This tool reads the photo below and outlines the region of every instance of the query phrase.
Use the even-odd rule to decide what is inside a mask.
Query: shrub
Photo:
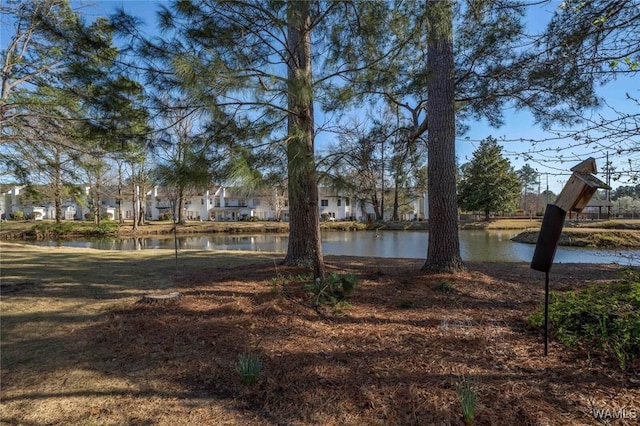
[[[629,364],[640,356],[640,273],[628,269],[619,281],[603,285],[592,285],[578,293],[572,292],[561,295],[551,293],[549,308],[549,322],[553,335],[566,346],[580,348],[588,353],[599,352],[615,358],[622,370],[626,369]],[[544,316],[543,308],[528,317],[528,323],[533,326],[543,326]]]
[[[102,235],[117,233],[119,230],[119,225],[113,221],[109,221],[105,220],[106,221],[101,221],[101,222],[95,229],[95,233]]]
[[[41,234],[45,236],[50,236],[57,237],[65,235],[73,232],[74,228],[73,224],[69,222],[43,222],[34,226],[33,230],[36,235]]]
[[[445,281],[442,281],[432,288],[436,291],[447,293],[454,293],[455,289],[449,282]]]
[[[22,220],[26,217],[25,216],[24,212],[20,211],[13,211],[15,212],[11,212],[10,215],[11,219],[16,220]]]
[[[340,274],[332,273],[327,276],[325,281],[316,280],[306,285],[304,288],[312,293],[311,297],[312,305],[317,306],[323,304],[328,304],[334,306],[343,301],[351,295],[355,289],[357,282],[356,276],[352,274]]]

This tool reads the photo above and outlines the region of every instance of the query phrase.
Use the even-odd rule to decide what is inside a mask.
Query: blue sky
[[[504,153],[516,170],[520,168],[527,162],[541,173],[543,190],[548,180],[549,188],[558,194],[570,174],[569,169],[579,162],[591,156],[595,157],[599,170],[599,179],[606,180],[603,171],[605,162],[601,152],[595,153],[585,148],[561,151],[556,154],[552,153],[539,161],[527,161],[521,154],[531,149],[531,144],[520,140],[543,140],[555,136],[533,125],[534,121],[530,114],[525,111],[505,111],[505,125],[498,129],[490,127],[485,121],[468,123],[469,130],[466,134],[457,137],[456,151],[460,164],[469,161],[472,157],[473,151],[478,147],[479,141],[491,135],[498,140],[503,140]],[[168,4],[168,1],[147,0],[149,1],[132,0],[86,1],[71,1],[74,6],[85,6],[83,13],[89,18],[108,15],[121,7],[131,14],[142,18],[148,26],[147,32],[154,33],[153,24],[158,3]],[[598,93],[611,105],[622,111],[630,111],[630,107],[638,109],[636,104],[626,99],[627,93],[636,98],[640,98],[639,79],[626,77],[618,79],[598,89]],[[542,24],[560,2],[552,1],[543,6],[530,20],[537,25]],[[629,159],[626,155],[616,156],[613,148],[609,159],[615,164],[628,166]],[[543,148],[554,148],[570,144],[571,141],[555,140],[548,143],[537,145]],[[331,135],[319,135],[317,142],[320,148],[331,139]],[[630,183],[623,180],[619,182],[612,182],[613,187]],[[605,108],[597,112],[607,115],[612,114]],[[640,145],[640,136],[638,136],[638,145]],[[560,154],[564,157],[561,161]]]

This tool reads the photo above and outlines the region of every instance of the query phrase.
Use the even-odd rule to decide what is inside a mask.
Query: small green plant
[[[469,425],[473,424],[477,399],[477,384],[473,379],[467,376],[462,376],[458,381],[455,389],[461,405],[462,413],[465,424]]]
[[[119,225],[113,221],[103,220],[95,229],[94,233],[101,235],[105,235],[115,233],[117,233],[119,229]]]
[[[342,274],[330,273],[324,282],[318,279],[315,280],[305,286],[304,289],[311,292],[311,301],[314,306],[318,306],[324,304],[334,306],[343,301],[351,295],[355,289],[357,282],[356,276],[352,274]]]
[[[236,364],[236,371],[239,375],[241,383],[247,386],[255,385],[262,371],[263,364],[261,358],[256,353],[247,352],[239,354]]]
[[[287,281],[286,277],[280,273],[277,273],[275,277],[271,278],[269,284],[271,288],[271,292],[275,294],[279,292],[280,287],[284,288],[285,285]]]
[[[616,359],[620,368],[624,370],[632,362],[640,356],[640,274],[636,271],[629,270],[616,282],[591,286],[579,292],[570,292],[560,295],[552,292],[549,307],[549,323],[553,334],[560,342],[569,347],[577,347],[588,354],[600,352],[608,355]],[[544,320],[542,307],[528,318],[528,325],[535,327],[542,327]]]
[[[298,274],[297,276],[296,274],[295,280],[299,281],[300,282],[311,281],[312,279],[312,274]]]
[[[334,314],[339,315],[341,314],[346,310],[352,307],[352,305],[347,302],[348,301],[343,300],[338,302],[334,306]]]
[[[25,216],[24,212],[20,211],[14,211],[10,213],[10,216],[12,220],[23,220]]]
[[[295,276],[292,275],[286,276],[276,271],[276,276],[272,278],[267,284],[271,287],[271,292],[274,294],[282,293],[283,296],[288,296],[290,291],[287,286],[288,283],[293,283],[297,282],[299,283],[312,281],[311,275],[305,274],[299,274]]]
[[[455,293],[455,288],[448,282],[446,281],[442,281],[436,285],[433,289],[436,291],[447,293]]]

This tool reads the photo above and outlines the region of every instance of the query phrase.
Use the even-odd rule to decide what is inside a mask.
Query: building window
[[[349,206],[350,204],[350,200],[349,198],[345,198],[345,206]]]
[[[341,205],[341,203],[342,199],[340,198],[338,198],[337,201],[337,206],[340,207]]]
[[[204,205],[204,199],[201,199],[201,205]]]
[[[322,199],[321,202],[321,206],[324,207],[328,207],[328,200],[326,199]]]

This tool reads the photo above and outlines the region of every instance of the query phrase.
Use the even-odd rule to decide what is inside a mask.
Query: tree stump
[[[146,295],[142,296],[138,303],[157,305],[170,305],[178,302],[183,299],[184,296],[179,292],[169,292],[171,293],[156,294]]]

